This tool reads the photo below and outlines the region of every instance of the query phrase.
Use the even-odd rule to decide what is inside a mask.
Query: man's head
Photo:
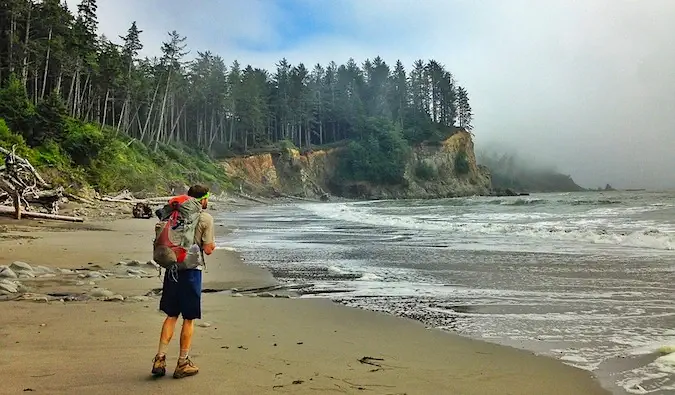
[[[201,201],[202,207],[204,209],[206,209],[208,204],[209,188],[205,186],[197,184],[189,188],[187,195],[191,197]]]

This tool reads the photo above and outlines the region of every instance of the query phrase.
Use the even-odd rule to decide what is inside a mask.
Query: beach
[[[32,290],[25,299],[0,302],[0,349],[4,350],[1,365],[3,380],[0,393],[30,392],[56,394],[94,394],[109,393],[168,394],[189,392],[202,394],[329,393],[416,394],[607,394],[589,372],[522,350],[472,339],[428,328],[416,321],[335,304],[327,299],[295,298],[289,290],[250,291],[246,289],[270,287],[277,282],[268,271],[244,262],[237,253],[223,248],[208,258],[203,288],[214,291],[203,294],[203,319],[197,323],[191,356],[201,370],[197,376],[180,380],[149,378],[163,316],[158,309],[156,290],[162,282],[145,262],[150,258],[154,220],[126,219],[69,224],[1,219],[0,265],[10,265],[15,261],[26,262],[41,275],[19,281]],[[168,368],[171,373],[178,353],[178,332],[168,357]],[[218,222],[220,235],[227,233],[227,220]]]

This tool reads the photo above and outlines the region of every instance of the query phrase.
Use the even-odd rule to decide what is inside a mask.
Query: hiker
[[[188,357],[194,328],[194,319],[201,319],[202,269],[204,265],[204,253],[210,255],[215,248],[214,227],[214,218],[203,210],[207,208],[209,193],[209,189],[201,185],[194,185],[189,189],[187,194],[174,197],[161,209],[155,212],[161,221],[155,227],[156,235],[153,254],[154,261],[166,269],[163,282],[160,308],[166,315],[162,328],[158,351],[153,361],[152,376],[162,376],[166,375],[166,353],[174,332],[179,315],[183,317],[180,339],[180,355],[172,377],[181,378],[197,374],[199,370]]]

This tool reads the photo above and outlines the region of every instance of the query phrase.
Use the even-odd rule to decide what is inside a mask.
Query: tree
[[[471,130],[473,116],[466,89],[456,86],[453,75],[436,60],[416,60],[408,71],[399,60],[391,66],[379,55],[359,63],[352,58],[341,64],[334,62],[310,66],[282,59],[269,71],[235,62],[227,67],[221,57],[209,51],[196,52],[191,60],[186,38],[175,31],[169,32],[159,58],[143,57],[142,29],[133,21],[124,36],[109,38],[98,35],[97,1],[80,0],[74,17],[61,0],[5,0],[0,8],[0,85],[5,102],[0,103],[0,115],[34,145],[58,137],[58,117],[64,105],[68,116],[109,128],[157,148],[167,143],[182,143],[220,154],[241,153],[257,148],[268,148],[288,140],[304,150],[316,145],[353,142],[377,153],[382,146],[395,147],[391,136],[400,136],[408,144],[444,139],[455,131],[457,126]],[[47,134],[33,135],[33,131],[45,119],[51,119]],[[48,117],[37,117],[41,110]],[[370,163],[380,163],[372,157]]]
[[[469,131],[473,129],[473,127],[471,123],[473,119],[473,114],[469,103],[468,92],[461,86],[457,88],[457,111],[459,126]]]

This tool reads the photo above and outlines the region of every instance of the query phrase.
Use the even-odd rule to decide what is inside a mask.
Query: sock
[[[180,343],[180,352],[179,361],[186,361],[188,354],[191,344],[192,337],[194,329],[194,320],[184,320],[181,330]]]

